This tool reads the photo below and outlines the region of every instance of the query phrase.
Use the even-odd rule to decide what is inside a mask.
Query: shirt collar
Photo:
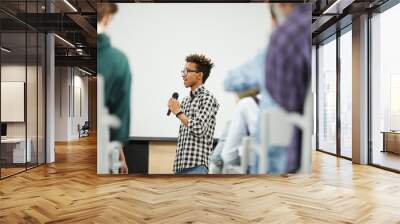
[[[111,47],[110,39],[107,34],[101,33],[103,34],[98,34],[97,37],[97,48],[100,49],[107,48]]]
[[[199,93],[203,92],[205,88],[204,89],[204,85],[199,86],[195,91],[190,91],[190,95],[192,99],[193,98],[199,95]]]

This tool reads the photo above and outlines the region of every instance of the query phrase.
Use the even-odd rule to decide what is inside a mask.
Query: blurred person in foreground
[[[276,14],[283,15],[287,18],[276,29],[272,35],[269,43],[266,61],[265,83],[264,84],[274,101],[288,112],[296,112],[302,114],[307,90],[309,88],[311,76],[311,19],[312,13],[310,4],[301,4],[279,3],[272,6]],[[295,126],[290,145],[287,150],[287,158],[286,171],[289,173],[296,173],[300,167],[301,149],[301,130]]]
[[[257,51],[256,55],[244,64],[237,68],[229,71],[224,81],[224,87],[226,91],[240,93],[241,96],[251,95],[256,92],[260,93],[260,98],[259,109],[256,115],[257,119],[256,124],[253,137],[255,141],[255,143],[260,144],[262,136],[260,136],[260,132],[261,126],[260,119],[261,112],[277,106],[276,102],[270,96],[265,86],[265,74],[266,68],[265,64],[268,46]],[[286,148],[274,146],[268,149],[268,156],[270,159],[269,170],[262,171],[262,173],[268,173],[277,174],[286,172]],[[273,9],[272,11],[272,4],[269,4],[272,31],[286,19],[282,14],[277,15]],[[259,173],[258,166],[258,155],[252,151],[250,156],[252,161],[254,161],[249,170],[251,174]],[[268,45],[267,41],[266,45]]]
[[[121,123],[120,127],[116,129],[110,129],[110,140],[120,142],[123,146],[127,141],[129,136],[130,114],[131,79],[131,72],[127,57],[120,51],[112,47],[110,43],[110,38],[104,33],[112,19],[114,14],[118,11],[117,5],[112,3],[102,3],[97,5],[97,27],[98,31],[97,40],[97,67],[98,73],[104,77],[104,88],[105,104],[109,111],[109,113],[118,117]],[[120,163],[121,161],[120,173],[127,175],[128,171],[122,147],[120,150]]]

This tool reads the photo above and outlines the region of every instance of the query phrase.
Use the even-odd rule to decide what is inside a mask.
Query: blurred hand
[[[168,102],[168,107],[171,112],[176,115],[180,110],[180,104],[178,100],[171,98]]]
[[[120,170],[120,174],[128,174],[128,168],[124,159],[123,162],[121,159],[120,164],[121,162]]]
[[[122,147],[119,151],[119,155],[120,154],[119,158],[121,165],[119,170],[120,172],[120,174],[128,174],[128,167],[127,167],[125,158],[124,153]]]

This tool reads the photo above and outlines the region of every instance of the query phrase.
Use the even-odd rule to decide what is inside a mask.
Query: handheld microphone
[[[172,99],[173,98],[177,100],[179,96],[180,95],[176,92],[175,91],[172,95]],[[167,116],[170,116],[171,111],[168,109]]]

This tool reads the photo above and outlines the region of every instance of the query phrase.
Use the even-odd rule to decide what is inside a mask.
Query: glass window
[[[38,89],[37,87],[38,73],[37,64],[38,60],[37,55],[37,45],[38,37],[36,32],[28,32],[27,35],[27,96],[26,102],[27,104],[27,139],[31,153],[27,156],[31,156],[30,157],[27,164],[28,169],[37,165],[37,130],[37,115],[37,93]]]
[[[0,178],[6,177],[36,166],[45,162],[45,69],[44,69],[46,53],[45,52],[45,35],[10,16],[0,12],[0,18],[7,20],[7,23],[1,23],[0,36],[1,57],[0,58],[1,104],[0,108],[1,114],[1,135],[2,137],[0,147]],[[44,1],[35,1],[31,2],[21,1],[9,1],[5,2],[1,1],[0,6],[2,8],[15,13],[41,13],[43,10]]]
[[[324,151],[332,153],[336,153],[336,41],[335,39],[319,46],[318,51],[318,149]]]
[[[26,120],[25,116],[26,108],[25,102],[26,82],[26,32],[15,32],[1,33],[1,34],[1,63],[1,104],[0,108],[1,112],[2,136],[0,148],[1,160],[1,177],[5,177],[26,170],[26,161],[30,159],[30,153],[29,142],[26,141]]]
[[[340,40],[340,128],[340,142],[341,144],[340,149],[341,155],[350,158],[352,157],[352,34],[351,30],[341,35]]]
[[[46,100],[45,93],[46,93],[45,88],[46,87],[45,82],[46,81],[45,76],[45,63],[46,57],[45,46],[46,42],[44,33],[39,33],[38,36],[39,40],[38,41],[38,78],[37,76],[38,85],[37,89],[38,89],[38,139],[38,164],[44,164],[45,162],[45,105],[45,98]]]
[[[371,86],[371,117],[372,163],[378,165],[393,169],[400,170],[400,83],[400,64],[398,58],[398,54],[400,51],[400,34],[397,29],[400,18],[400,5],[397,5],[384,12],[373,16],[371,20],[372,36],[372,52],[371,57],[372,61]]]

